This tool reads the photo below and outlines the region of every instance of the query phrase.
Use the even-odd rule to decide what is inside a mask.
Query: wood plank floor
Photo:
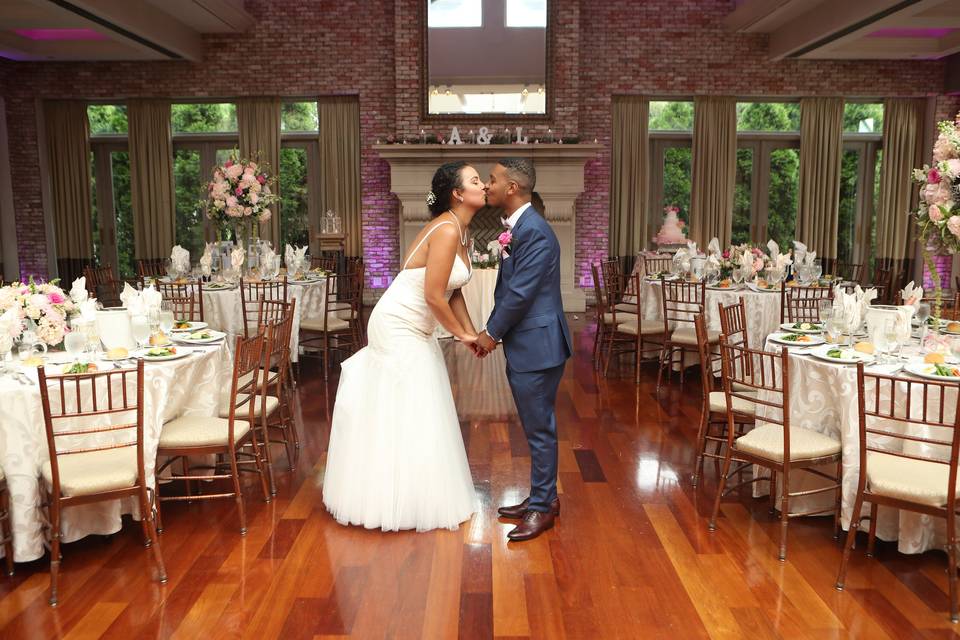
[[[278,448],[278,498],[265,505],[255,484],[246,484],[249,533],[239,536],[233,502],[165,503],[162,542],[169,578],[166,586],[152,582],[138,527],[129,522],[114,537],[91,537],[64,547],[59,608],[47,606],[48,562],[19,564],[14,578],[0,578],[0,636],[7,638],[412,638],[942,638],[955,636],[957,627],[949,623],[944,554],[900,555],[893,544],[879,544],[877,559],[865,559],[862,545],[854,552],[845,593],[832,589],[841,553],[826,518],[792,522],[787,563],[776,561],[777,526],[764,501],[735,497],[724,504],[718,532],[708,533],[705,522],[716,484],[712,469],[699,491],[690,486],[700,391],[692,374],[683,393],[676,382],[656,396],[654,367],[645,368],[641,385],[635,385],[627,365],[619,378],[597,378],[590,364],[591,330],[583,318],[571,321],[577,337],[577,354],[567,367],[558,402],[562,515],[556,528],[533,542],[507,544],[505,534],[512,525],[495,518],[496,506],[523,498],[526,492],[529,458],[503,376],[501,359],[476,362],[457,344],[445,346],[470,462],[483,509],[458,531],[384,533],[340,526],[324,511],[320,499],[331,402],[316,369],[305,364],[296,411],[304,438],[298,468],[290,473]]]

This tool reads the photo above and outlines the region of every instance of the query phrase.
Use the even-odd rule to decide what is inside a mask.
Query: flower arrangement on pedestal
[[[261,224],[268,221],[273,215],[269,207],[278,201],[278,197],[271,189],[271,185],[275,185],[276,178],[270,176],[266,168],[253,161],[246,159],[239,159],[235,154],[221,166],[214,167],[212,171],[212,180],[208,183],[206,200],[201,201],[201,206],[205,208],[207,217],[217,223],[219,234],[222,230],[233,227],[235,237],[248,235],[253,221]],[[256,235],[257,227],[253,224],[252,232]]]
[[[748,243],[744,243],[739,245],[732,245],[721,253],[720,263],[721,277],[725,279],[731,277],[734,269],[740,268],[743,264],[743,254],[748,253],[753,256],[753,272],[756,273],[762,270],[769,259],[767,255],[763,250]]]
[[[9,351],[11,341],[20,339],[29,320],[36,324],[36,337],[50,347],[61,343],[68,330],[68,319],[76,310],[76,306],[69,296],[57,285],[57,280],[44,283],[36,283],[31,276],[27,283],[14,282],[0,289],[0,354]]]
[[[935,288],[934,317],[939,318],[942,305],[942,292],[940,275],[933,260],[933,255],[952,254],[960,253],[960,113],[954,121],[943,121],[938,124],[939,135],[933,149],[932,164],[913,170],[913,181],[921,185],[919,206],[913,214],[918,228],[918,240],[923,243],[923,256]]]

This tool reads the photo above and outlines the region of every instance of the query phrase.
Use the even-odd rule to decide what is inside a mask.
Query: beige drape
[[[728,246],[731,241],[736,170],[736,100],[730,97],[708,96],[697,96],[694,103],[695,109],[692,154],[692,184],[690,222],[690,238],[704,247],[716,235],[721,247]]]
[[[907,214],[913,207],[916,191],[911,181],[912,169],[921,166],[925,105],[924,99],[886,99],[884,106],[883,149],[880,183],[880,192],[876,218],[876,258],[899,260],[912,257],[912,251],[908,252],[913,236],[913,224]]]
[[[842,136],[844,103],[842,98],[817,98],[801,98],[799,194],[795,238],[824,258],[836,259],[839,222],[840,181],[843,145]]]
[[[71,280],[82,274],[82,269],[92,256],[89,123],[85,103],[76,101],[47,101],[43,105],[46,144],[59,276],[69,288]]]
[[[148,259],[168,256],[175,241],[175,204],[173,170],[173,152],[171,126],[171,108],[169,100],[134,99],[127,102],[129,129],[128,135],[131,170],[131,197],[132,201],[135,254],[135,258]]]
[[[279,97],[241,99],[237,101],[237,116],[239,135],[239,151],[242,157],[257,161],[261,165],[265,165],[270,175],[274,177],[279,175],[280,161],[281,105]],[[260,234],[263,239],[271,240],[277,248],[280,244],[280,218],[282,214],[278,203],[271,207],[273,214],[270,220],[260,226]],[[279,182],[274,188],[279,192]]]
[[[318,103],[319,115],[319,139],[320,173],[319,209],[321,216],[328,210],[333,210],[341,216],[345,234],[345,249],[348,256],[362,256],[361,227],[360,136],[359,103],[357,96],[338,96],[320,99]]]
[[[648,219],[647,212],[649,149],[648,138],[649,100],[638,96],[614,96],[612,103],[613,111],[609,235],[609,254],[617,256],[632,256],[646,248]]]

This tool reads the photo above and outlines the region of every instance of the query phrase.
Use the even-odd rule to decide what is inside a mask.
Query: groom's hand
[[[479,335],[476,344],[487,353],[494,351],[496,348],[497,344],[489,335],[486,331],[482,331]]]

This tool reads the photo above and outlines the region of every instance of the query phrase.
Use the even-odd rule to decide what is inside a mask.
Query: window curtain
[[[270,175],[275,178],[279,175],[280,163],[281,105],[279,97],[242,99],[237,101],[237,115],[239,134],[239,151],[242,156],[266,166]],[[271,207],[272,215],[269,221],[259,226],[260,237],[273,242],[275,248],[281,249],[280,217],[282,213],[278,202]],[[279,192],[279,182],[274,188]]]
[[[329,209],[341,215],[345,237],[345,251],[348,256],[362,256],[361,222],[360,137],[359,99],[352,96],[321,98],[318,103],[319,119],[320,190],[319,195],[319,209],[321,216]]]
[[[843,145],[842,135],[844,103],[842,98],[818,98],[801,98],[799,195],[797,218],[794,237],[824,258],[832,260],[837,257],[837,241],[839,229],[839,209],[841,168]]]
[[[154,259],[168,256],[175,241],[175,206],[173,168],[173,151],[171,125],[171,106],[168,100],[136,99],[127,101],[128,119],[128,135],[131,172],[131,195],[132,201],[135,257],[139,259]]]
[[[623,257],[635,255],[646,248],[648,220],[646,208],[648,193],[649,146],[648,142],[649,100],[636,96],[613,96],[613,116],[610,198],[609,239],[609,254]]]
[[[916,204],[916,192],[911,181],[912,170],[922,164],[921,158],[923,141],[925,101],[921,99],[886,99],[884,104],[883,151],[881,170],[879,199],[876,220],[876,257],[884,260],[901,261],[912,257],[912,244],[914,228],[911,218],[906,215]]]
[[[716,235],[722,247],[729,245],[731,239],[736,168],[736,100],[730,97],[708,96],[697,96],[694,105],[694,125],[692,151],[692,183],[689,237],[703,247]]]
[[[78,101],[46,101],[43,105],[44,122],[57,258],[58,275],[68,289],[73,279],[82,275],[83,269],[92,260],[92,240],[89,127],[85,103]]]

